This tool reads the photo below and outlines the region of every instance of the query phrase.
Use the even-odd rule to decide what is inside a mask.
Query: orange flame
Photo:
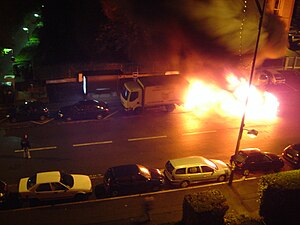
[[[245,108],[245,102],[248,94],[248,101],[246,111],[246,118],[252,120],[274,120],[277,116],[279,103],[276,97],[272,94],[268,92],[259,90],[254,86],[249,87],[248,82],[243,78],[238,78],[233,74],[226,75],[226,79],[228,86],[228,90],[221,89],[215,85],[205,83],[199,80],[189,79],[190,85],[183,108],[188,111],[192,111],[197,115],[206,115],[204,114],[215,112],[225,117],[240,117],[243,115]]]

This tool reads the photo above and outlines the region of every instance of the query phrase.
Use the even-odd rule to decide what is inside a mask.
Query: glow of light
[[[190,84],[189,90],[186,96],[184,107],[185,110],[194,112],[197,115],[202,115],[214,112],[225,117],[241,117],[245,109],[245,102],[248,95],[249,97],[246,112],[247,119],[252,120],[274,120],[277,116],[279,103],[276,97],[272,94],[268,92],[259,90],[254,86],[249,87],[247,79],[239,78],[231,73],[226,76],[227,86],[227,90],[223,89],[212,84],[208,84],[201,81],[193,79],[189,80]]]

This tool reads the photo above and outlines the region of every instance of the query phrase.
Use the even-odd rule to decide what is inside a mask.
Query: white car
[[[231,171],[229,165],[220,160],[212,159],[207,159],[201,156],[190,156],[192,157],[187,157],[169,160],[165,165],[165,169],[164,172],[165,176],[170,183],[175,185],[179,185],[181,187],[186,187],[194,183],[206,182],[211,181],[217,181],[222,182],[228,179]]]
[[[21,198],[31,200],[29,199],[40,200],[55,200],[73,198],[77,200],[83,200],[87,199],[92,192],[92,183],[90,178],[86,175],[73,174],[69,174],[59,171],[51,171],[49,172],[43,172],[37,173],[30,177],[20,179],[19,186],[19,193]]]

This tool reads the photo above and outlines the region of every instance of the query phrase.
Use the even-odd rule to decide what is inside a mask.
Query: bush
[[[298,207],[300,200],[300,170],[293,170],[291,171],[283,172],[275,174],[268,175],[261,178],[259,182],[260,188],[260,207],[259,211],[260,215],[264,218],[265,223],[269,225],[294,224],[299,224],[300,218]]]
[[[225,196],[218,190],[208,190],[210,191],[205,191],[197,193],[190,194],[185,196],[183,203],[183,217],[182,222],[186,225],[197,225],[201,224],[206,225],[224,225],[224,216],[226,212],[229,208],[228,204],[227,204]]]

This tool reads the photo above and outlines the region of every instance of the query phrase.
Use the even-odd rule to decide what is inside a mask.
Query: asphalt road
[[[188,112],[184,112],[179,109],[170,114],[155,110],[148,111],[140,115],[132,115],[123,113],[117,103],[112,108],[112,114],[102,120],[79,121],[67,122],[51,120],[44,123],[28,122],[13,124],[2,122],[2,126],[0,139],[1,155],[0,159],[1,179],[16,187],[20,178],[29,176],[37,172],[61,169],[70,173],[78,173],[87,174],[92,177],[95,184],[101,182],[101,176],[108,167],[128,163],[139,163],[151,167],[163,169],[165,163],[168,159],[193,155],[202,155],[208,158],[214,158],[229,162],[229,158],[234,152],[240,123],[240,119],[222,117],[215,114],[200,117]],[[300,103],[297,86],[289,86],[285,85],[271,89],[276,92],[281,104],[281,110],[277,120],[267,121],[260,121],[253,123],[246,121],[246,128],[256,128],[259,132],[259,136],[255,139],[251,139],[244,135],[241,144],[241,148],[252,147],[257,147],[280,155],[284,147],[288,144],[298,142],[300,128],[298,107]],[[19,144],[21,136],[28,132],[32,147],[32,159],[28,160],[23,159]]]

